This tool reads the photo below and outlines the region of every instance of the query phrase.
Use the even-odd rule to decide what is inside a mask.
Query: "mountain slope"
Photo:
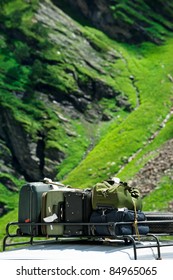
[[[68,177],[69,183],[71,179],[74,185],[76,174],[82,174],[78,180],[78,183],[86,182],[86,177],[91,176],[91,181],[97,181],[98,177],[102,179],[110,175],[118,173],[120,168],[123,163],[123,158],[128,161],[135,153],[149,145],[153,136],[155,135],[166,116],[171,112],[170,117],[172,113],[171,109],[172,105],[172,82],[169,77],[173,71],[171,63],[171,51],[172,39],[168,43],[160,47],[150,47],[147,55],[142,51],[137,53],[132,50],[130,53],[133,59],[129,58],[127,54],[126,55],[127,62],[132,72],[134,80],[137,80],[136,84],[140,101],[140,106],[129,115],[123,123],[118,126],[114,125],[107,135],[99,143],[87,157]],[[127,174],[124,179],[129,179]],[[173,137],[170,133],[169,138]],[[95,178],[93,178],[93,174],[95,174]]]
[[[172,185],[172,157],[159,157],[159,153],[172,148],[172,106],[173,80],[172,49],[173,38],[171,21],[173,8],[171,2],[158,0],[153,4],[146,0],[126,1],[91,1],[87,0],[69,1],[39,1],[5,0],[1,2],[0,19],[0,125],[0,213],[3,223],[17,216],[18,191],[25,181],[37,181],[46,176],[56,180],[60,180],[79,188],[91,187],[96,182],[116,174],[122,179],[138,185],[144,195],[153,190],[149,197],[156,199],[163,194],[162,188]],[[165,202],[155,206],[155,209],[167,209],[172,202],[171,191]],[[167,165],[157,167],[157,161],[164,161]],[[146,209],[150,208],[147,196],[144,200]],[[160,186],[159,194],[154,192],[156,187]],[[150,176],[145,173],[148,169],[152,170]],[[1,225],[2,236],[5,226]]]

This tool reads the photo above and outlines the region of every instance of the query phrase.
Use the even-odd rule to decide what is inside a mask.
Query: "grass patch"
[[[164,176],[166,177],[163,177],[160,183],[150,194],[143,198],[143,210],[146,211],[167,211],[169,202],[173,201],[172,200],[173,194],[173,183],[171,178]]]

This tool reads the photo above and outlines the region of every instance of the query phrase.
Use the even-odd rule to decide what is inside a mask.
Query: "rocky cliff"
[[[173,31],[173,25],[169,20],[173,17],[173,3],[168,0],[163,2],[162,0],[153,1],[147,0],[141,1],[137,1],[97,0],[92,1],[88,0],[79,0],[75,1],[71,0],[66,0],[62,2],[64,2],[68,4],[82,15],[88,19],[95,27],[102,30],[114,39],[125,42],[132,43],[139,43],[143,41],[151,41],[157,43],[161,43],[164,37],[165,31]],[[58,4],[59,1],[54,0],[54,3]]]
[[[131,105],[126,96],[122,96],[121,92],[112,87],[106,80],[109,71],[104,70],[105,66],[111,64],[112,60],[122,60],[120,53],[104,44],[102,45],[100,40],[96,41],[80,27],[67,15],[62,10],[55,6],[49,1],[43,1],[39,3],[37,8],[33,15],[33,23],[34,35],[26,36],[26,30],[22,30],[19,25],[22,19],[18,19],[19,23],[15,28],[7,26],[8,17],[4,15],[4,22],[0,22],[7,37],[4,41],[5,46],[1,49],[4,53],[6,48],[14,59],[14,64],[20,62],[22,66],[10,66],[2,78],[0,122],[1,122],[0,134],[2,153],[0,170],[18,176],[23,175],[26,180],[39,180],[45,176],[52,177],[56,176],[56,167],[66,156],[68,149],[63,145],[50,144],[54,141],[55,133],[63,142],[67,138],[76,138],[77,134],[69,119],[84,119],[85,124],[96,122],[110,120],[112,115],[106,112],[104,106],[99,103],[103,99],[112,99],[115,103],[117,107],[121,107],[130,112],[131,110]],[[38,116],[34,117],[32,112],[27,112],[26,104],[29,104],[30,108],[37,106],[32,104],[32,95],[34,100],[39,100],[45,104],[55,112],[55,125],[47,123],[52,121],[45,106],[38,108]],[[12,84],[17,81],[16,74],[22,75],[24,70],[21,67],[26,67],[31,72],[27,78],[29,83],[21,89],[13,87],[10,90],[7,82]],[[30,120],[22,120],[22,111],[27,115],[32,116]],[[17,117],[13,100],[16,99],[20,103],[15,105],[20,116]],[[47,36],[44,44],[35,36]],[[11,100],[6,101],[5,94],[12,95]],[[59,131],[58,124],[61,126],[62,133]],[[23,46],[20,40],[26,40]],[[23,51],[23,58],[19,54]],[[49,56],[45,52],[50,52]],[[6,83],[4,83],[6,74]],[[42,65],[45,65],[44,70]]]

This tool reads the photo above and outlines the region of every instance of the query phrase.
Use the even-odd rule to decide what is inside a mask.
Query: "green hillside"
[[[170,112],[172,105],[172,95],[173,91],[172,82],[169,77],[173,72],[173,67],[171,61],[173,40],[169,39],[164,45],[156,47],[151,44],[144,44],[140,46],[140,48],[125,46],[121,46],[121,50],[125,58],[129,70],[129,74],[133,75],[137,92],[136,94],[140,104],[123,122],[118,125],[116,121],[111,126],[108,132],[104,137],[94,148],[80,165],[69,174],[66,182],[76,186],[80,185],[84,187],[90,186],[97,181],[118,173],[123,164],[123,160],[129,158],[140,149],[142,149],[141,153],[149,152],[150,146],[149,140],[154,133],[158,130],[166,115]],[[172,138],[172,129],[170,124],[169,131],[162,132],[162,139],[158,142],[156,136],[152,144],[152,150],[157,148],[167,140]],[[136,168],[132,160],[130,164],[130,169],[126,163],[126,173],[125,171],[119,174],[123,180],[127,180],[137,172],[141,167]],[[126,84],[126,89],[128,92],[128,84]]]
[[[113,175],[118,176],[123,180],[132,182],[149,162],[156,159],[164,145],[173,138],[173,118],[172,114],[173,98],[173,66],[172,62],[173,28],[172,19],[173,7],[170,1],[156,0],[155,4],[148,0],[128,1],[105,1],[105,10],[111,22],[101,21],[97,22],[93,18],[92,13],[87,13],[76,6],[78,2],[68,1],[53,1],[47,0],[41,1],[5,0],[0,2],[0,146],[0,240],[5,235],[5,224],[10,221],[16,221],[19,190],[24,182],[41,180],[45,177],[64,182],[78,188],[92,187],[96,183]],[[172,202],[172,180],[173,172],[170,160],[166,170],[170,172],[160,171],[160,176],[153,188],[143,199],[144,203],[144,210],[168,210],[168,204]],[[136,181],[143,192],[146,187],[140,181]],[[91,11],[98,11],[99,4],[92,7]]]

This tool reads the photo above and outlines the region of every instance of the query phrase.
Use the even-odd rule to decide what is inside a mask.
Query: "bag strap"
[[[134,207],[134,221],[133,226],[135,230],[135,234],[137,235],[138,239],[139,242],[140,240],[140,236],[138,228],[138,222],[137,215],[136,202],[134,198],[132,196],[132,200]]]
[[[109,184],[107,181],[103,181],[104,184],[109,188],[110,188],[114,185]]]
[[[108,186],[108,189],[114,188],[115,189],[119,189],[117,188],[121,185],[120,184],[116,184],[118,185],[114,184],[112,185],[107,182],[108,181],[103,181],[103,182],[106,186],[107,188]],[[102,194],[106,194],[107,190],[106,190],[102,192],[104,193]]]

